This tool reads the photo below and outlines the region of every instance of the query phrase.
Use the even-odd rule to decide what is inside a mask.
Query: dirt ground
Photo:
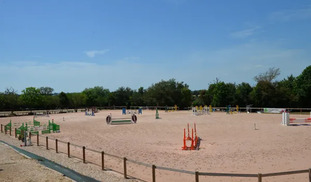
[[[6,182],[21,181],[47,181],[45,182],[52,181],[59,181],[68,182],[73,181],[68,178],[57,172],[43,166],[39,164],[36,160],[28,158],[16,152],[8,146],[0,142],[0,151],[1,155],[0,156],[0,181]]]
[[[59,114],[36,118],[39,122],[47,124],[49,120],[54,119],[55,123],[60,124],[61,132],[44,135],[64,142],[59,142],[60,155],[50,151],[51,155],[60,156],[66,156],[67,150],[66,142],[86,147],[86,160],[99,165],[101,164],[101,154],[87,149],[96,150],[137,161],[164,167],[186,170],[190,171],[228,173],[245,173],[254,174],[307,169],[311,167],[311,125],[305,125],[285,126],[281,125],[281,114],[238,113],[230,115],[223,112],[215,112],[208,115],[194,116],[191,111],[183,111],[169,112],[159,111],[160,119],[155,119],[155,111],[144,110],[142,115],[138,115],[138,124],[116,125],[106,125],[106,116],[111,113],[113,118],[121,118],[130,117],[130,115],[121,115],[121,110],[102,110],[94,116],[86,116],[82,113]],[[200,150],[194,151],[183,151],[183,131],[188,122],[191,128],[196,122],[197,134],[201,139]],[[194,181],[194,175],[156,169],[156,181]],[[127,162],[128,175],[151,182],[151,167],[146,167]],[[308,181],[308,173],[285,176],[263,178],[263,181],[281,181],[285,182],[296,181]],[[123,172],[123,160],[105,155],[105,167],[121,173]],[[248,178],[199,176],[200,181],[257,181],[257,178]],[[22,117],[0,118],[0,124],[6,124],[11,119],[14,124],[32,120],[31,116]],[[82,158],[82,147],[71,146],[71,155]],[[55,150],[55,142],[49,140],[49,150]],[[92,172],[85,168],[83,174],[91,176]],[[45,138],[40,138],[40,144],[45,146]],[[44,146],[34,147],[41,151],[45,150]],[[294,116],[297,118],[310,116]],[[104,181],[101,177],[95,178]],[[63,160],[74,160],[68,158]]]

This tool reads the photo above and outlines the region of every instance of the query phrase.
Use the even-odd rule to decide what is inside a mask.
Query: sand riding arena
[[[311,169],[311,126],[307,124],[288,126],[282,125],[282,114],[239,113],[233,114],[227,114],[223,112],[214,112],[204,115],[194,116],[191,111],[183,111],[167,112],[159,110],[159,119],[155,118],[155,110],[144,110],[142,115],[137,115],[137,122],[119,125],[110,125],[106,123],[106,117],[110,114],[114,117],[132,117],[128,115],[122,115],[120,110],[100,110],[95,116],[89,117],[82,113],[52,114],[47,118],[43,117],[35,119],[41,122],[46,122],[52,118],[60,125],[60,132],[41,135],[39,141],[41,149],[46,151],[46,136],[49,150],[56,150],[55,138],[58,140],[57,151],[56,155],[68,155],[68,142],[70,142],[70,157],[79,158],[87,163],[93,163],[102,168],[102,151],[104,151],[104,169],[115,171],[130,178],[132,177],[147,181],[195,181],[197,177],[199,181],[258,181],[258,173],[263,175],[262,181],[309,181],[309,175],[306,170]],[[196,131],[201,140],[199,150],[182,150],[183,144],[184,130],[188,124],[191,128],[196,123]],[[11,119],[13,123],[31,121],[33,116],[22,116],[20,117],[9,117],[0,119],[1,124],[7,124]],[[303,170],[304,173],[290,175],[274,176],[264,175],[265,174],[297,170]],[[239,177],[229,176],[216,176],[220,173],[243,174]],[[35,148],[37,140],[35,135],[32,139]],[[124,163],[126,163],[126,171],[124,171]],[[203,173],[210,174],[206,177]],[[195,176],[197,171],[199,175]]]

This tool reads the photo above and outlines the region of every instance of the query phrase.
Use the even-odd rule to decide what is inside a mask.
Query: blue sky
[[[141,85],[146,88],[159,81],[174,78],[178,81],[187,83],[192,90],[205,89],[217,78],[222,81],[236,83],[247,82],[255,86],[253,77],[273,67],[280,68],[281,74],[277,80],[281,80],[292,74],[297,77],[307,66],[311,65],[311,0],[305,0],[238,0],[232,1],[212,0],[59,0],[0,0],[0,92],[11,87],[20,92],[27,87],[50,86],[57,92],[79,92],[94,86],[101,86],[113,91],[122,86],[138,89]]]

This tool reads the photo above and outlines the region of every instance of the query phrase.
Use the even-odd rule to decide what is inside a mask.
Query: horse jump
[[[284,125],[289,126],[290,124],[301,123],[307,123],[311,124],[311,114],[309,118],[290,118],[290,116],[288,112],[283,112],[282,115],[282,125]]]
[[[134,114],[130,117],[132,118],[112,118],[112,116],[110,113],[106,118],[106,123],[110,125],[128,124],[136,124],[137,120],[137,116]]]
[[[196,129],[196,125],[194,122],[194,128],[192,128],[191,133],[191,138],[190,136],[189,123],[187,124],[187,128],[188,132],[186,137],[186,130],[184,127],[184,132],[183,145],[182,150],[199,150],[200,140],[200,139],[197,135]],[[187,143],[191,143],[192,144],[187,144]]]

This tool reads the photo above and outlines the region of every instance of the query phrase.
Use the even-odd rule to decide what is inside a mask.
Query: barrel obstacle
[[[185,127],[184,130],[183,145],[182,150],[199,150],[200,142],[201,138],[197,136],[196,125],[194,122],[194,128],[192,128],[191,132],[191,136],[190,138],[189,122],[187,125],[187,137],[186,135],[186,131]]]
[[[288,126],[292,124],[296,124],[303,123],[311,124],[311,114],[310,112],[310,117],[308,118],[290,118],[290,116],[289,112],[283,112],[282,115],[282,125]]]
[[[206,115],[209,114],[210,110],[206,105],[204,107],[200,106],[201,107],[195,106],[197,107],[192,107],[192,114],[196,116],[202,115]]]
[[[114,125],[127,124],[136,124],[137,122],[137,117],[134,113],[131,117],[132,118],[114,118],[113,119],[112,114],[109,114],[106,118],[106,123],[110,125]]]

